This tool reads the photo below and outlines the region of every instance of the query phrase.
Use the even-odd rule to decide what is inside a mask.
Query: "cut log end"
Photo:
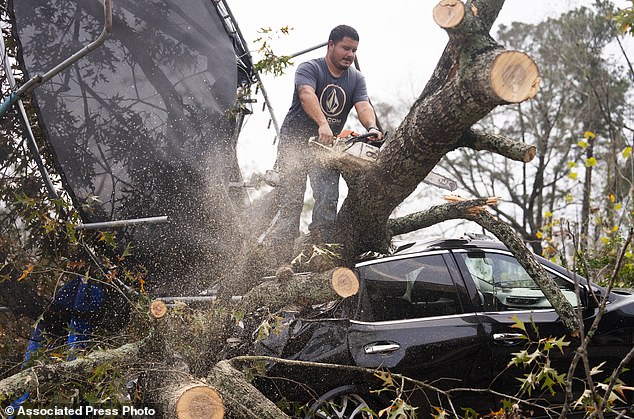
[[[183,390],[176,403],[176,414],[178,419],[222,419],[224,416],[224,404],[218,392],[212,388],[204,385],[194,385]]]
[[[434,21],[442,28],[447,29],[453,28],[459,25],[463,21],[465,14],[465,6],[460,0],[441,0],[439,4],[434,7],[433,14]]]
[[[165,303],[161,300],[153,300],[150,305],[150,313],[153,318],[158,319],[162,318],[167,312],[167,307]]]
[[[532,146],[525,152],[523,162],[526,163],[530,162],[531,161],[535,158],[537,152],[535,146]]]
[[[358,293],[359,289],[359,280],[354,272],[348,268],[340,267],[332,271],[331,284],[333,289],[339,297],[346,298],[352,296]]]
[[[276,271],[275,275],[278,280],[283,281],[288,281],[292,279],[294,274],[294,272],[292,266],[288,265],[284,265],[280,267]]]
[[[535,96],[538,90],[541,80],[537,66],[533,60],[525,53],[518,51],[504,51],[497,56],[494,60],[491,71],[491,81],[493,90],[500,99],[508,103],[518,103]]]

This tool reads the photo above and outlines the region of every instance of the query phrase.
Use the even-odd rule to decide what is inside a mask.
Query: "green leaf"
[[[563,354],[564,350],[563,348],[569,346],[570,344],[570,342],[565,340],[565,339],[563,336],[558,339],[557,339],[553,342],[553,346],[557,347]]]
[[[541,389],[548,389],[551,395],[555,395],[555,391],[554,391],[553,387],[556,383],[557,382],[553,381],[550,375],[545,375],[544,379],[541,386]]]
[[[526,336],[527,334],[527,333],[524,322],[520,320],[519,319],[515,313],[512,318],[514,322],[510,327],[519,329],[523,331]]]

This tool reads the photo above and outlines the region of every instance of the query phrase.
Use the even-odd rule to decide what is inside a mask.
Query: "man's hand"
[[[378,128],[374,127],[370,127],[368,130],[369,133],[375,133],[376,135],[376,141],[381,141],[383,138],[383,134]]]
[[[330,146],[333,144],[334,140],[334,136],[332,131],[328,123],[324,123],[326,124],[321,124],[319,127],[318,133],[319,135],[318,142],[325,145]]]

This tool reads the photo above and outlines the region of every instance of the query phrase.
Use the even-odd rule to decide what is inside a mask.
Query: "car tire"
[[[370,408],[369,400],[370,398],[368,392],[363,387],[355,385],[347,385],[335,388],[327,392],[317,399],[311,406],[305,418],[308,419],[358,419],[373,418],[372,414],[366,410]]]

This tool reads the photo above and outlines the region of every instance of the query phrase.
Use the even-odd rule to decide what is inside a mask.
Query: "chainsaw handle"
[[[345,141],[346,144],[350,144],[356,142],[362,141],[371,138],[378,138],[378,134],[375,132],[367,132],[367,133],[352,137]]]

